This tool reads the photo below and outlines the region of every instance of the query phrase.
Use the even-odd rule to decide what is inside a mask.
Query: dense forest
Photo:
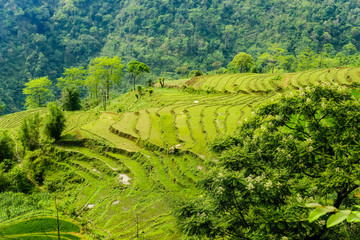
[[[291,1],[273,0],[265,2],[244,0],[240,1],[231,0],[225,1],[212,0],[194,1],[158,0],[154,1],[114,0],[109,1],[61,0],[44,1],[40,0],[25,1],[13,0],[8,1],[0,0],[0,97],[0,101],[6,104],[4,113],[14,112],[23,109],[24,99],[21,93],[24,84],[28,79],[47,76],[54,84],[66,68],[73,66],[85,66],[94,58],[99,56],[120,57],[125,62],[137,60],[148,64],[154,73],[176,78],[191,70],[196,69],[205,72],[225,67],[238,52],[245,51],[256,60],[275,43],[290,54],[296,56],[310,52],[321,53],[325,44],[331,44],[332,55],[344,51],[343,47],[350,44],[350,53],[360,48],[360,21],[357,17],[360,11],[359,2],[354,0],[328,1]],[[120,88],[124,90],[129,88],[130,84],[124,84]]]

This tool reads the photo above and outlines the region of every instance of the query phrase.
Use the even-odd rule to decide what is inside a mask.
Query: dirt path
[[[289,79],[291,75],[287,75],[287,77],[286,75],[283,81],[283,87],[285,87],[289,86]]]

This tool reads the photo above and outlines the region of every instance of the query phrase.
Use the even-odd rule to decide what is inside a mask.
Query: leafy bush
[[[45,125],[45,133],[48,137],[53,138],[56,140],[60,139],[61,134],[65,127],[65,118],[64,114],[60,108],[56,105],[52,103],[48,104],[49,113],[46,118]]]
[[[355,226],[353,231],[348,231],[346,226],[342,225],[329,229],[320,221],[312,225],[307,221],[308,209],[304,206],[309,202],[316,202],[339,209],[344,208],[348,209],[360,202],[358,198],[354,196],[359,185],[360,160],[358,156],[360,136],[360,101],[353,98],[349,90],[334,84],[330,86],[316,86],[288,94],[277,101],[257,110],[251,119],[243,123],[233,135],[216,140],[212,145],[212,149],[221,155],[218,162],[200,184],[207,193],[196,199],[185,203],[177,213],[185,233],[199,237],[211,237],[234,236],[245,239],[262,239],[266,238],[281,239],[354,239],[358,234]]]
[[[17,166],[11,169],[11,170],[8,174],[9,181],[11,185],[10,188],[12,190],[16,192],[18,192],[29,193],[32,189],[33,186],[29,179],[27,178],[26,174],[23,169]]]
[[[14,143],[10,137],[5,133],[2,133],[0,136],[0,163],[2,163],[3,162],[5,166],[5,170],[9,170],[12,166],[14,163],[12,160],[14,156]]]
[[[25,118],[22,122],[20,127],[19,136],[20,134],[20,139],[24,148],[29,150],[32,151],[36,149],[40,146],[40,128],[41,120],[39,114],[35,114],[33,117]]]

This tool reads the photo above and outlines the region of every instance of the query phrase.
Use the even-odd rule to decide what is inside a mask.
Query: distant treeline
[[[27,1],[13,0],[0,0],[0,101],[5,103],[5,113],[21,110],[25,100],[21,93],[24,83],[30,79],[47,76],[54,82],[63,73],[64,69],[73,66],[85,66],[94,58],[100,56],[119,56],[126,62],[137,60],[148,64],[154,74],[161,74],[175,79],[194,69],[205,72],[214,71],[226,66],[238,52],[248,52],[257,62],[256,68],[258,72],[269,71],[268,66],[259,60],[262,53],[267,52],[275,42],[287,52],[288,57],[281,68],[292,71],[309,67],[327,66],[322,61],[315,63],[312,58],[324,51],[324,45],[330,44],[334,47],[329,53],[334,57],[340,52],[347,54],[344,48],[351,43],[355,50],[360,48],[360,3],[355,0],[323,1],[298,1],[270,0],[265,2],[258,0],[231,1],[215,0],[167,0],[142,1],[134,0],[121,1],[117,0],[79,0],[59,1],[31,0]],[[291,56],[305,60],[295,61]],[[335,59],[344,59],[340,55]],[[342,64],[343,60],[335,60]]]

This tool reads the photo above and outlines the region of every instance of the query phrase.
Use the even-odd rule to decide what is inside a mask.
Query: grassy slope
[[[332,81],[342,84],[349,84],[360,81],[359,68],[343,69],[317,70],[282,75],[272,74],[236,74],[203,76],[186,83],[188,90],[190,87],[198,91],[192,94],[179,90],[184,81],[173,82],[170,89],[155,89],[151,96],[147,93],[137,99],[134,93],[125,94],[112,101],[107,112],[92,111],[67,113],[67,127],[64,134],[64,144],[56,145],[56,150],[68,154],[59,165],[59,169],[63,169],[80,177],[84,181],[79,183],[70,183],[63,191],[58,193],[62,203],[69,203],[92,230],[85,233],[90,240],[93,236],[110,237],[117,239],[133,239],[137,232],[146,239],[177,239],[181,236],[176,229],[174,216],[172,214],[172,204],[175,200],[184,196],[195,196],[200,194],[194,183],[202,177],[205,164],[203,159],[211,159],[212,155],[207,149],[207,143],[219,135],[229,133],[259,105],[277,97],[277,91],[303,87],[309,84],[320,82],[328,83]],[[38,111],[44,114],[46,110],[33,110],[0,117],[0,129],[10,130],[14,131],[20,125],[21,119]],[[100,146],[75,144],[77,139],[95,139]],[[184,154],[176,155],[170,154],[175,148]],[[55,172],[47,178],[55,178],[62,173]],[[122,181],[124,176],[129,178],[128,183]]]

